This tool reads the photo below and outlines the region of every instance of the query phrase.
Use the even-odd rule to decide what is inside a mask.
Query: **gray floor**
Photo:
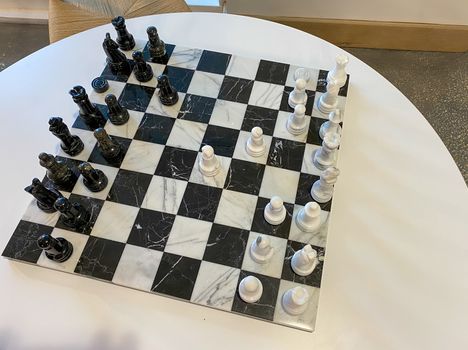
[[[468,53],[448,53],[405,51],[370,49],[355,49],[349,48],[348,51],[378,71],[406,95],[422,113],[439,135],[451,153],[468,183]],[[48,44],[48,33],[46,25],[35,25],[0,23],[0,71],[25,56]]]

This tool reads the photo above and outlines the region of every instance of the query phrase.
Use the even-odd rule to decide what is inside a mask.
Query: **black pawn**
[[[149,43],[148,48],[151,59],[155,59],[163,57],[166,53],[165,47],[165,43],[160,39],[157,29],[153,26],[147,27],[147,31]]]
[[[110,68],[112,73],[119,74],[130,75],[131,71],[131,67],[124,53],[119,50],[119,45],[113,40],[111,38],[109,33],[106,33],[106,37],[104,40],[102,45],[104,50],[107,57],[106,61]]]
[[[98,169],[94,169],[89,163],[83,161],[78,167],[80,172],[83,177],[83,183],[90,191],[94,192],[98,192],[102,190],[106,187],[108,183],[108,179],[106,175],[102,171]]]
[[[38,238],[37,243],[39,248],[43,249],[47,258],[56,262],[64,262],[69,259],[73,252],[73,247],[71,243],[65,239],[61,237],[55,238],[47,234],[43,234]]]
[[[98,144],[98,148],[105,159],[113,159],[117,158],[120,154],[121,148],[120,144],[112,139],[103,128],[99,128],[94,131],[94,135],[97,140]]]
[[[117,42],[120,48],[127,51],[133,49],[135,45],[135,41],[133,37],[128,31],[125,24],[125,19],[121,16],[119,16],[112,19],[112,24],[116,30],[117,32],[118,37],[117,38]]]
[[[55,184],[61,186],[66,186],[72,184],[76,179],[76,177],[72,170],[64,163],[56,159],[53,155],[45,153],[40,153],[39,155],[40,165],[47,169],[46,174],[49,179]]]
[[[83,119],[88,126],[93,130],[104,125],[106,121],[102,114],[95,104],[91,103],[85,89],[81,86],[75,86],[69,92],[72,97],[74,102],[78,105],[79,109],[79,114]]]
[[[158,82],[159,93],[158,91],[160,101],[164,105],[171,106],[177,103],[178,101],[178,94],[176,90],[174,89],[170,83],[168,76],[163,74],[164,75],[161,75],[157,78]]]
[[[129,119],[129,114],[126,108],[122,107],[118,101],[115,95],[111,94],[108,94],[105,98],[105,102],[108,108],[109,112],[109,119],[112,124],[117,125],[121,125],[126,123]]]
[[[71,203],[67,198],[61,197],[54,202],[54,206],[61,214],[61,221],[67,226],[71,228],[77,229],[81,229],[85,227],[89,223],[91,216],[88,210],[85,209],[81,204],[77,203]]]
[[[58,138],[62,141],[60,145],[63,151],[71,156],[76,156],[84,149],[84,145],[81,139],[77,136],[71,134],[67,126],[60,117],[53,117],[49,119],[49,131]]]
[[[135,62],[135,66],[134,70],[136,79],[141,82],[146,82],[152,79],[153,77],[153,71],[150,65],[145,62],[142,52],[138,51],[134,51],[132,55],[133,58]]]
[[[49,189],[44,186],[38,178],[34,178],[31,185],[27,186],[24,190],[32,195],[36,199],[36,203],[39,209],[43,211],[48,213],[52,213],[56,211],[54,204],[56,200],[62,196],[60,192],[54,189]]]

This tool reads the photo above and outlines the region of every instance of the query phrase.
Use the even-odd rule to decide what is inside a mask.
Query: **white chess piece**
[[[199,169],[201,173],[205,176],[213,177],[218,173],[220,169],[220,165],[219,161],[214,152],[214,149],[208,145],[204,145],[202,149],[201,155],[199,159]]]
[[[316,150],[313,156],[313,163],[318,170],[324,170],[329,167],[335,165],[336,161],[336,156],[337,150],[340,144],[341,139],[339,134],[326,134],[322,143],[322,147]]]
[[[268,204],[265,206],[264,213],[265,220],[272,225],[278,225],[282,223],[285,219],[286,215],[286,210],[284,206],[283,201],[279,196],[273,196]]]
[[[310,275],[318,264],[317,252],[308,244],[301,249],[295,252],[291,260],[291,266],[294,272],[298,275],[302,276],[306,276]]]
[[[269,237],[265,235],[265,236],[259,235],[252,243],[250,249],[250,255],[253,260],[258,263],[262,264],[266,263],[270,260],[273,255],[274,251],[273,247],[271,245],[271,241]]]
[[[261,297],[263,292],[263,286],[260,280],[253,276],[248,276],[241,280],[238,289],[241,299],[247,303],[254,303],[258,301]]]
[[[301,314],[305,312],[308,306],[309,298],[309,294],[305,288],[300,286],[287,290],[283,295],[282,300],[282,305],[285,312],[291,315],[296,316]]]
[[[251,129],[251,134],[249,138],[246,143],[246,151],[250,156],[255,157],[259,157],[263,155],[266,151],[266,147],[263,136],[263,130],[259,127],[255,127]]]
[[[315,202],[308,202],[299,212],[296,217],[296,224],[299,229],[304,232],[310,233],[314,233],[318,231],[322,225],[321,214],[321,209],[319,205]]]
[[[301,67],[301,68],[296,69],[293,75],[294,82],[295,81],[299,80],[297,79],[302,79],[306,81],[306,85],[310,80],[311,76],[310,70],[309,70],[306,68]]]
[[[293,91],[290,92],[288,100],[288,103],[291,108],[294,108],[297,104],[301,104],[305,105],[308,97],[305,90],[306,85],[306,81],[303,79],[297,79],[295,82],[295,86]]]
[[[336,80],[338,85],[340,88],[345,85],[347,79],[346,66],[348,64],[349,60],[347,56],[345,55],[338,55],[336,58],[336,64],[334,68],[327,74],[327,81],[332,80]]]
[[[305,132],[306,130],[307,125],[307,121],[305,116],[306,108],[303,104],[298,104],[294,107],[294,111],[289,117],[286,124],[287,130],[293,135],[299,135]]]
[[[328,118],[329,120],[323,123],[320,128],[319,131],[319,135],[322,140],[323,140],[325,135],[328,134],[335,133],[341,135],[341,131],[342,131],[340,124],[342,121],[342,115],[340,109],[336,109],[330,113],[329,114]]]
[[[319,203],[326,203],[331,199],[333,195],[334,185],[337,181],[337,179],[340,173],[339,169],[335,167],[329,167],[320,174],[320,179],[315,182],[312,186],[311,191],[311,195],[314,200]]]
[[[326,92],[318,99],[317,106],[319,111],[327,115],[334,110],[335,110],[338,104],[338,94],[340,88],[336,80],[329,80],[327,83]]]

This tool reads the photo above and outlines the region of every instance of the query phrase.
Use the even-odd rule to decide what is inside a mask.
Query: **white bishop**
[[[262,264],[266,263],[270,260],[273,255],[274,251],[273,247],[271,246],[271,242],[269,237],[260,235],[252,243],[250,249],[250,255],[253,260],[258,263]]]

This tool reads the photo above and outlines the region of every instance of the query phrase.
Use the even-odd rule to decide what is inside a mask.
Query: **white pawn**
[[[314,153],[313,162],[316,168],[320,170],[324,170],[329,167],[335,165],[336,161],[336,156],[337,150],[340,144],[340,139],[341,139],[339,134],[327,134],[322,142],[322,146]]]
[[[270,237],[259,235],[252,243],[250,249],[250,255],[253,260],[258,263],[263,264],[268,262],[271,258],[273,256],[274,250],[271,244]]]
[[[334,110],[335,110],[338,104],[338,94],[340,88],[336,80],[329,80],[327,83],[326,92],[318,100],[317,106],[319,111],[327,115]]]
[[[259,127],[255,127],[251,129],[251,134],[249,138],[246,143],[246,151],[250,156],[255,157],[259,157],[263,155],[266,151],[266,146],[264,142],[263,135],[263,130]]]
[[[297,104],[301,104],[305,105],[308,97],[305,91],[306,84],[307,84],[305,80],[303,79],[297,79],[295,82],[295,86],[293,91],[290,92],[288,100],[288,103],[291,108],[294,108]]]
[[[318,231],[322,225],[321,214],[321,209],[319,205],[315,202],[308,202],[299,212],[296,217],[296,224],[299,229],[304,232],[310,233],[314,233]]]
[[[201,156],[199,160],[199,167],[200,171],[204,176],[213,177],[219,172],[220,168],[220,164],[218,159],[214,153],[214,149],[208,145],[202,146]]]
[[[284,206],[283,201],[279,196],[273,196],[268,204],[265,206],[264,213],[265,220],[272,225],[278,225],[282,223],[285,219],[286,215],[286,210]]]
[[[320,175],[320,179],[315,182],[312,186],[311,191],[311,195],[314,200],[319,203],[326,203],[331,199],[333,195],[334,185],[337,181],[337,179],[340,173],[339,169],[335,167],[330,167],[323,171]]]
[[[322,140],[323,140],[325,135],[328,134],[335,133],[341,135],[341,131],[342,131],[340,124],[342,121],[342,115],[340,110],[338,108],[330,113],[329,114],[328,121],[324,122],[321,126],[319,130],[319,135]]]
[[[306,84],[310,81],[311,75],[310,71],[307,69],[302,67],[297,69],[296,69],[293,76],[294,81],[297,81],[298,79],[302,79],[306,81]]]
[[[347,79],[346,66],[347,65],[349,60],[347,56],[345,55],[338,55],[336,58],[336,64],[334,68],[328,73],[327,77],[327,81],[332,80],[336,80],[338,85],[340,88],[345,85]]]
[[[309,299],[309,295],[307,291],[304,287],[298,286],[288,290],[283,294],[282,301],[282,305],[285,312],[291,315],[296,316],[301,314],[305,312],[308,306]]]
[[[295,252],[291,260],[291,266],[294,272],[298,275],[302,276],[306,276],[310,275],[318,264],[317,253],[309,244],[305,246],[300,250]]]
[[[306,118],[305,116],[306,108],[303,104],[299,104],[294,107],[294,111],[289,117],[286,124],[287,130],[293,135],[299,135],[305,132],[306,130]]]
[[[248,303],[254,303],[258,301],[261,297],[263,292],[263,286],[260,280],[253,276],[248,276],[241,280],[239,287],[239,294],[242,300]]]

